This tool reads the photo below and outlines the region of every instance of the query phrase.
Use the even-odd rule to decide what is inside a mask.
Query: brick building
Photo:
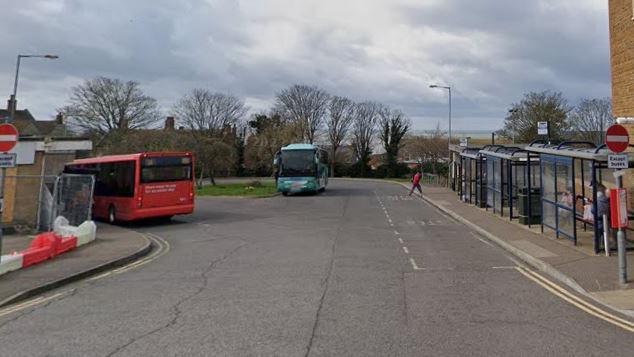
[[[72,136],[63,120],[63,116],[58,115],[55,120],[36,120],[27,109],[16,109],[14,119],[12,123],[19,131],[20,135],[16,147],[9,152],[17,154],[16,167],[7,169],[5,178],[0,173],[0,185],[4,185],[4,197],[1,203],[3,207],[1,218],[3,224],[18,229],[22,227],[27,228],[37,227],[41,222],[42,218],[43,202],[47,199],[46,195],[51,193],[51,181],[47,181],[47,177],[58,175],[64,169],[64,164],[75,159],[77,154],[81,152],[89,152],[92,148],[92,142],[85,138]],[[11,106],[16,104],[9,100],[6,109],[0,109],[0,118],[8,118],[11,112]]]
[[[610,36],[611,63],[612,77],[612,95],[613,115],[618,118],[632,118],[627,122],[630,130],[634,129],[634,14],[634,0],[609,0]]]

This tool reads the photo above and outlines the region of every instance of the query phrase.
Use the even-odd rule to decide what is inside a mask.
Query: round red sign
[[[611,151],[615,153],[619,153],[624,151],[628,148],[629,144],[629,135],[626,128],[618,124],[616,124],[609,127],[606,133],[606,144]]]
[[[7,152],[14,148],[17,142],[18,138],[18,130],[13,125],[9,124],[0,124],[0,152]]]

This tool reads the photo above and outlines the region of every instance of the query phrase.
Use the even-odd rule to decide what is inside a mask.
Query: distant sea
[[[475,139],[486,139],[491,137],[491,133],[495,130],[452,130],[452,136],[456,138],[469,137]],[[412,130],[410,134],[417,135],[429,135],[435,132],[432,130]]]

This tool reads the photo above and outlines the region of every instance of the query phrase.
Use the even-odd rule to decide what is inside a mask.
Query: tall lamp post
[[[40,55],[26,55],[18,54],[17,57],[16,71],[15,76],[13,93],[11,99],[12,104],[11,109],[10,120],[15,121],[15,112],[17,104],[16,100],[18,83],[20,63],[22,58],[37,58],[54,59],[58,59],[60,56],[50,54]]]
[[[452,133],[451,127],[452,109],[452,102],[451,87],[449,86],[444,86],[433,84],[428,87],[433,88],[437,88],[444,89],[448,90],[448,105],[449,109],[448,116],[448,145],[451,145]]]

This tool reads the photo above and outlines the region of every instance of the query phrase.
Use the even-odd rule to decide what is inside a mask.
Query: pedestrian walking
[[[420,181],[422,177],[422,173],[418,171],[417,171],[415,175],[413,176],[412,181],[412,187],[410,191],[409,196],[411,196],[415,189],[419,189],[418,190],[422,196],[422,188],[420,184]]]

